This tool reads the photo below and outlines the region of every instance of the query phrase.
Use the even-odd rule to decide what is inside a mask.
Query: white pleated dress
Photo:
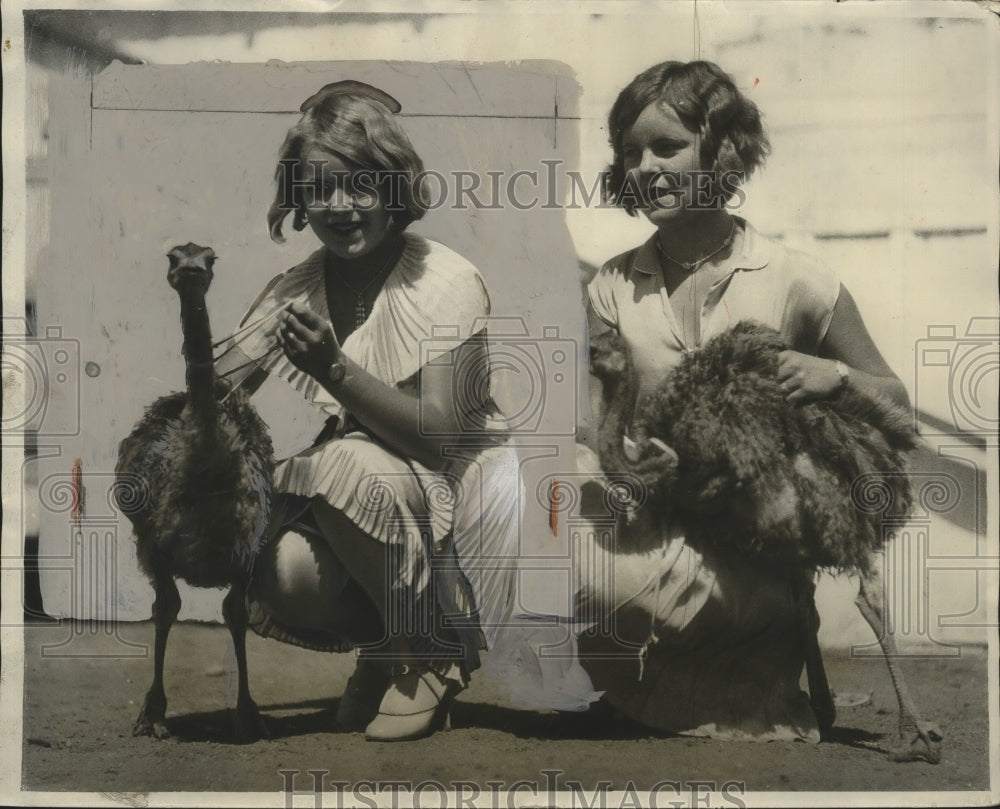
[[[503,421],[496,418],[473,440],[466,439],[443,472],[432,472],[411,459],[400,456],[352,424],[342,406],[315,380],[295,367],[281,352],[271,353],[273,318],[240,338],[240,349],[249,357],[265,357],[260,368],[287,381],[318,409],[341,420],[335,437],[280,462],[275,473],[275,491],[305,498],[319,497],[344,514],[369,536],[396,549],[390,587],[400,598],[417,600],[433,582],[438,607],[452,618],[462,642],[467,671],[478,666],[478,648],[491,644],[511,605],[515,574],[522,485],[516,453],[507,444]],[[483,332],[491,308],[484,283],[475,266],[445,246],[407,232],[403,252],[386,280],[367,320],[342,343],[345,355],[386,385],[412,390],[420,368]],[[325,287],[325,249],[321,249],[272,282],[241,322],[252,322],[295,300],[309,305],[320,317],[329,318]],[[260,634],[315,649],[341,651],[352,647],[349,640],[281,626],[267,614],[267,604],[252,603],[252,626]]]

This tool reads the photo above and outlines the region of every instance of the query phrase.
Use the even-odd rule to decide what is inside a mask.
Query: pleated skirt
[[[389,597],[397,600],[397,610],[415,610],[420,601],[431,598],[436,621],[459,639],[466,672],[479,667],[478,650],[489,647],[511,601],[515,580],[522,487],[516,454],[510,446],[493,444],[452,463],[444,472],[433,472],[394,453],[365,433],[355,432],[324,442],[284,461],[276,468],[275,485],[280,504],[273,522],[275,536],[286,526],[308,531],[307,506],[316,497],[338,510],[368,536],[390,547]],[[258,634],[315,650],[344,651],[353,647],[349,638],[283,625],[265,603],[251,601],[251,626]],[[415,654],[434,653],[432,642],[422,651],[418,638],[410,638]]]

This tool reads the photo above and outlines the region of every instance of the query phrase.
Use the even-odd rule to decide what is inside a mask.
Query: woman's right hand
[[[276,333],[277,341],[290,361],[298,368],[321,382],[328,372],[331,365],[341,359],[341,349],[330,323],[319,316],[308,305],[296,301],[291,303],[280,316]]]
[[[842,387],[843,383],[834,360],[814,356],[786,349],[778,354],[779,361],[777,377],[788,401],[793,403],[808,402],[829,398]]]

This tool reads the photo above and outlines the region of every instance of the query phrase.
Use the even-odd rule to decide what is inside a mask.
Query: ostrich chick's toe
[[[165,700],[161,701],[147,697],[132,728],[132,736],[149,736],[162,740],[170,738],[171,734],[165,724],[165,711],[166,705]]]
[[[898,744],[890,750],[890,759],[895,762],[924,761],[933,764],[939,763],[941,755],[940,746],[943,736],[935,724],[921,721],[915,728],[901,734]]]

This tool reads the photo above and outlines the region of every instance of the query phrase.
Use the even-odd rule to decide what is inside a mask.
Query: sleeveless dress
[[[658,730],[727,739],[819,741],[819,730],[807,697],[798,687],[804,661],[791,583],[780,576],[751,571],[731,559],[707,558],[687,545],[677,527],[667,527],[657,548],[639,553],[621,553],[594,538],[600,530],[580,539],[575,552],[576,618],[588,627],[579,638],[581,660],[596,688],[605,690],[605,700],[634,719]],[[825,335],[839,294],[839,281],[821,261],[763,237],[740,218],[730,252],[718,261],[715,280],[700,313],[700,340],[706,341],[742,320],[756,320],[779,331],[795,350],[815,355]],[[640,396],[655,389],[691,346],[687,346],[665,289],[654,235],[648,242],[607,262],[587,287],[592,329],[617,328],[630,350]],[[580,468],[600,484],[601,473],[594,453],[579,449]]]
[[[259,368],[284,380],[330,418],[316,445],[279,463],[274,477],[278,500],[271,533],[296,522],[308,508],[309,498],[321,497],[370,536],[391,548],[390,593],[405,612],[432,591],[438,618],[444,617],[459,637],[463,677],[479,666],[478,649],[489,646],[511,605],[522,495],[519,465],[513,449],[507,446],[504,422],[488,395],[480,405],[488,410],[486,424],[472,439],[457,436],[452,458],[441,472],[432,472],[414,460],[395,453],[362,428],[318,382],[294,366],[282,352],[275,351],[270,314],[291,301],[305,302],[322,317],[329,319],[325,288],[325,249],[321,249],[271,283],[240,322],[260,324],[242,332],[236,342],[247,358],[260,358]],[[387,278],[367,320],[343,341],[343,352],[369,374],[400,390],[415,390],[420,369],[471,339],[484,339],[490,303],[482,277],[469,262],[445,246],[407,232],[403,252]],[[286,626],[251,592],[251,626],[258,634],[320,651],[347,651],[353,641],[332,633]],[[414,653],[434,652],[433,643],[422,649],[417,638]]]

